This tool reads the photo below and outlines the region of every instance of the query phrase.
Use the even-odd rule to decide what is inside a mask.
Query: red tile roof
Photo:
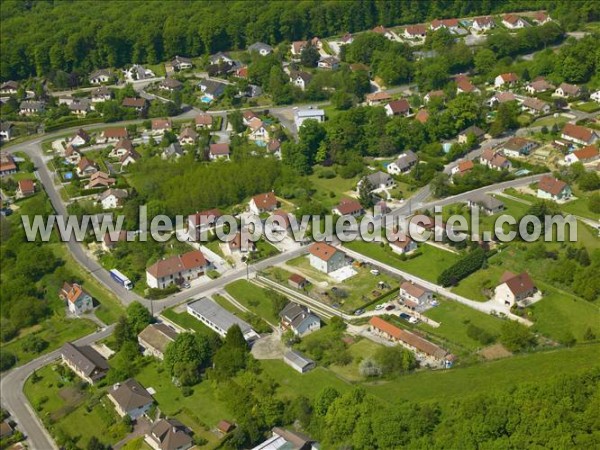
[[[172,125],[170,119],[152,119],[151,126],[152,130],[169,129],[170,129]]]
[[[318,242],[313,244],[309,248],[309,253],[322,260],[327,261],[333,257],[335,253],[339,252],[339,250],[332,246],[323,242]]]
[[[211,126],[213,122],[213,117],[209,114],[200,114],[195,117],[195,121],[196,125],[204,125]]]
[[[210,148],[209,151],[211,155],[229,155],[230,153],[229,144],[225,143],[217,143],[215,144],[210,144]]]
[[[401,99],[397,100],[394,100],[389,103],[388,104],[389,107],[394,114],[400,113],[404,113],[410,110],[410,106],[407,100],[405,99]]]
[[[538,184],[538,189],[549,193],[554,196],[560,194],[567,185],[566,183],[551,176],[545,174],[540,180]]]
[[[500,282],[502,283],[506,283],[511,292],[516,296],[535,290],[536,288],[531,278],[527,272],[523,272],[517,275],[511,272],[507,271],[502,275]]]
[[[427,122],[429,118],[429,113],[426,109],[422,109],[418,111],[415,117],[415,121],[416,120],[423,124]]]
[[[176,255],[159,261],[147,268],[147,272],[156,278],[162,278],[182,271],[205,267],[207,265],[207,261],[200,250],[196,250],[180,255]]]
[[[429,290],[424,287],[414,283],[408,281],[404,281],[400,286],[400,288],[407,292],[410,295],[416,298],[418,298],[428,292],[428,291]]]
[[[336,208],[340,214],[345,215],[350,214],[357,213],[363,210],[362,206],[359,201],[352,199],[342,199]]]
[[[512,73],[504,73],[500,75],[504,82],[515,82],[519,80],[519,78],[515,73],[511,72]]]
[[[30,194],[35,192],[35,184],[32,180],[26,179],[22,179],[24,180],[19,180],[18,184],[18,188],[21,193],[25,195],[26,194]]]
[[[273,209],[277,206],[277,200],[273,192],[266,192],[268,193],[259,194],[251,198],[259,209],[264,209],[268,210]]]
[[[406,27],[406,31],[409,35],[416,36],[422,35],[426,34],[426,26],[422,24],[418,25],[414,25],[408,26]]]
[[[578,158],[576,159],[581,160],[583,161],[593,159],[599,156],[599,149],[592,145],[587,145],[589,146],[584,147],[581,149],[574,152],[572,153]]]
[[[128,133],[126,128],[122,127],[110,127],[112,128],[108,128],[103,131],[103,136],[106,138],[126,138],[128,137]]]
[[[563,127],[562,133],[575,139],[582,140],[580,141],[588,142],[592,139],[593,135],[593,130],[574,124],[568,123]]]

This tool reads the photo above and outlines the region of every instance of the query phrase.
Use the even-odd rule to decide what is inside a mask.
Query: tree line
[[[219,3],[188,1],[154,1],[151,9],[143,2],[130,2],[125,10],[122,2],[115,1],[95,2],[77,2],[77,8],[70,2],[5,0],[2,5],[1,17],[0,76],[2,80],[52,75],[57,72],[86,73],[105,67],[120,67],[130,63],[155,64],[177,55],[194,56],[244,48],[257,40],[272,44],[281,42],[367,30],[379,25],[389,26],[407,23],[416,23],[443,17],[458,17],[524,10],[547,9],[573,30],[580,22],[595,20],[600,16],[598,5],[594,0],[579,1],[577,9],[569,7],[570,1],[528,0],[481,1],[455,0],[432,2],[413,0],[382,2],[374,0],[343,2],[314,0],[294,3],[257,1],[250,4],[243,1],[228,2],[226,8]]]

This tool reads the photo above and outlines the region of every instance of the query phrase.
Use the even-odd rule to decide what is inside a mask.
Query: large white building
[[[324,110],[320,109],[306,108],[308,109],[294,109],[294,120],[297,130],[299,130],[302,124],[306,120],[315,120],[319,122],[325,122],[325,114]]]
[[[251,342],[257,339],[259,336],[248,323],[235,316],[207,297],[205,297],[187,304],[187,312],[224,338],[228,330],[234,325],[239,325],[243,335],[247,342]]]
[[[346,254],[330,245],[323,242],[317,242],[310,246],[309,251],[309,257],[311,266],[324,273],[329,273],[339,269],[346,265]]]
[[[172,284],[180,284],[197,278],[201,276],[211,267],[211,263],[204,256],[200,250],[196,250],[180,255],[176,255],[168,258],[162,259],[146,269],[146,282],[149,287],[163,289]]]

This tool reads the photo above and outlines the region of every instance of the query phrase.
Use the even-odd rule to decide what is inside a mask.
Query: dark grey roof
[[[485,131],[480,128],[476,126],[470,126],[462,131],[460,134],[463,135],[470,134],[468,133],[473,133],[476,137],[480,137],[484,135]]]
[[[173,156],[178,155],[180,156],[184,154],[184,152],[181,146],[178,142],[174,142],[164,149],[163,154],[165,157],[169,157]]]
[[[206,297],[205,297],[190,303],[186,306],[217,326],[219,328],[223,330],[229,330],[233,325],[237,324],[244,335],[252,330],[251,326],[241,319],[235,316],[212,300]]]
[[[279,317],[290,323],[293,329],[297,329],[304,321],[309,320],[316,320],[320,321],[319,317],[310,312],[305,306],[293,302],[289,302],[279,314]]]
[[[407,151],[401,154],[397,159],[395,163],[398,168],[402,170],[408,168],[417,162],[418,158],[416,154],[411,150],[407,150]]]
[[[175,419],[160,419],[152,426],[151,433],[158,441],[161,450],[176,450],[187,445],[192,443],[192,439],[188,432],[187,428],[179,421]]]
[[[205,80],[200,82],[200,86],[204,88],[204,92],[210,94],[214,97],[217,97],[221,95],[225,89],[226,84],[212,80]]]
[[[383,184],[387,184],[392,177],[388,174],[385,173],[381,171],[379,171],[372,174],[371,174],[366,177],[372,185],[376,188],[380,185]]]
[[[92,109],[91,108],[91,101],[85,98],[81,99],[75,100],[68,106],[71,111],[86,110]]]
[[[65,343],[61,349],[61,356],[79,369],[84,374],[88,376],[92,375],[95,371],[107,371],[109,366],[105,358],[90,346],[82,346],[78,347],[70,343]]]
[[[113,385],[110,389],[108,393],[123,410],[127,412],[137,408],[139,408],[153,402],[154,400],[150,393],[134,379],[131,378],[123,382]]]
[[[20,104],[20,109],[33,110],[40,110],[44,109],[45,103],[41,101],[22,101]]]
[[[140,332],[138,337],[146,343],[162,353],[164,353],[169,343],[173,342],[177,337],[178,333],[168,326],[162,323],[149,324],[145,329]]]
[[[295,350],[290,350],[284,354],[284,359],[290,362],[296,366],[301,368],[314,363],[314,361]]]
[[[493,196],[486,194],[478,194],[480,195],[475,195],[469,199],[473,203],[475,203],[485,209],[490,210],[495,210],[504,207],[504,203]]]
[[[91,73],[89,77],[91,79],[96,78],[101,76],[105,76],[109,77],[113,76],[113,72],[109,69],[101,69]]]
[[[251,52],[259,52],[263,50],[270,52],[273,50],[271,46],[267,44],[260,42],[256,42],[248,47],[248,51]]]

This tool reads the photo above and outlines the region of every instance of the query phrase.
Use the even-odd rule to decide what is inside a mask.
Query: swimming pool
[[[71,180],[73,177],[73,172],[68,171],[70,172],[65,172],[64,175],[63,174],[65,180]]]
[[[204,103],[210,103],[212,102],[212,98],[206,96],[202,96],[204,97],[201,97],[201,101]]]
[[[267,146],[267,142],[263,140],[256,140],[254,141],[257,146],[261,147],[265,147]]]

